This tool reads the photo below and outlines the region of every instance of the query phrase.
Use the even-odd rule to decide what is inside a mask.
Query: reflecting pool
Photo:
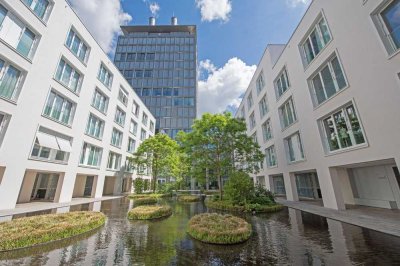
[[[278,213],[243,217],[252,224],[254,233],[249,241],[239,245],[225,246],[204,244],[190,238],[186,233],[186,227],[189,220],[193,215],[209,211],[202,203],[179,203],[174,200],[166,201],[174,210],[173,216],[155,221],[130,221],[126,219],[127,211],[133,207],[133,202],[125,198],[50,210],[45,212],[28,214],[32,215],[83,210],[99,210],[105,213],[108,218],[105,226],[93,232],[70,239],[43,246],[6,253],[0,253],[0,265],[191,265],[273,265],[277,264],[306,265],[400,265],[400,238],[346,224],[311,214],[287,208]],[[21,217],[27,215],[19,215],[11,218]]]

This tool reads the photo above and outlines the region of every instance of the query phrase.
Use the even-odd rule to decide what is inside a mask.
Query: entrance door
[[[84,195],[82,196],[87,197],[91,197],[92,193],[94,178],[94,176],[87,176],[86,179],[85,187],[84,191]]]
[[[31,196],[31,200],[54,200],[58,183],[59,178],[59,174],[37,173],[34,185]]]

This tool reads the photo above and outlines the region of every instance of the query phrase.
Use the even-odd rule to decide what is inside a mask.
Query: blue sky
[[[241,100],[240,96],[244,93],[247,88],[267,44],[272,43],[286,43],[303,15],[311,0],[84,0],[69,0],[72,6],[99,43],[108,54],[113,55],[118,34],[121,34],[120,25],[139,25],[148,24],[148,19],[153,13],[157,18],[157,25],[170,24],[170,19],[173,14],[178,18],[178,24],[196,24],[198,31],[198,54],[200,78],[199,83],[198,111],[199,115],[205,112],[217,113],[229,110],[234,112]]]

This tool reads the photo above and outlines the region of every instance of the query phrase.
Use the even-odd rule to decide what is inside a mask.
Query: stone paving
[[[348,206],[348,209],[344,210],[335,210],[316,205],[308,202],[288,201],[284,199],[277,199],[278,202],[290,208],[296,209],[325,217],[331,219],[354,225],[366,228],[380,232],[400,237],[400,210],[393,210],[370,207],[358,206]]]

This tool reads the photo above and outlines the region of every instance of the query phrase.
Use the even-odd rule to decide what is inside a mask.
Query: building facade
[[[248,127],[248,135],[253,137],[259,144],[266,157],[262,171],[254,176],[255,181],[264,185],[275,193],[293,201],[308,199],[321,200],[325,208],[342,209],[352,205],[361,205],[392,209],[400,209],[400,157],[398,133],[400,129],[399,105],[400,97],[400,0],[358,1],[339,1],[314,0],[286,45],[268,45],[236,115],[245,119]]]
[[[11,0],[0,0],[0,188],[0,209],[12,209],[19,203],[25,203],[35,201],[68,202],[77,197],[87,197],[98,198],[104,195],[120,194],[131,190],[132,178],[136,176],[127,159],[130,155],[143,140],[154,134],[155,128],[155,118],[136,94],[128,83],[88,31],[65,0]]]
[[[174,138],[179,131],[190,131],[193,122],[196,117],[197,103],[197,35],[196,26],[177,25],[177,19],[173,17],[170,25],[155,25],[155,18],[150,18],[149,26],[122,26],[123,35],[119,37],[114,60],[115,64],[157,119],[156,132],[163,132]]]

